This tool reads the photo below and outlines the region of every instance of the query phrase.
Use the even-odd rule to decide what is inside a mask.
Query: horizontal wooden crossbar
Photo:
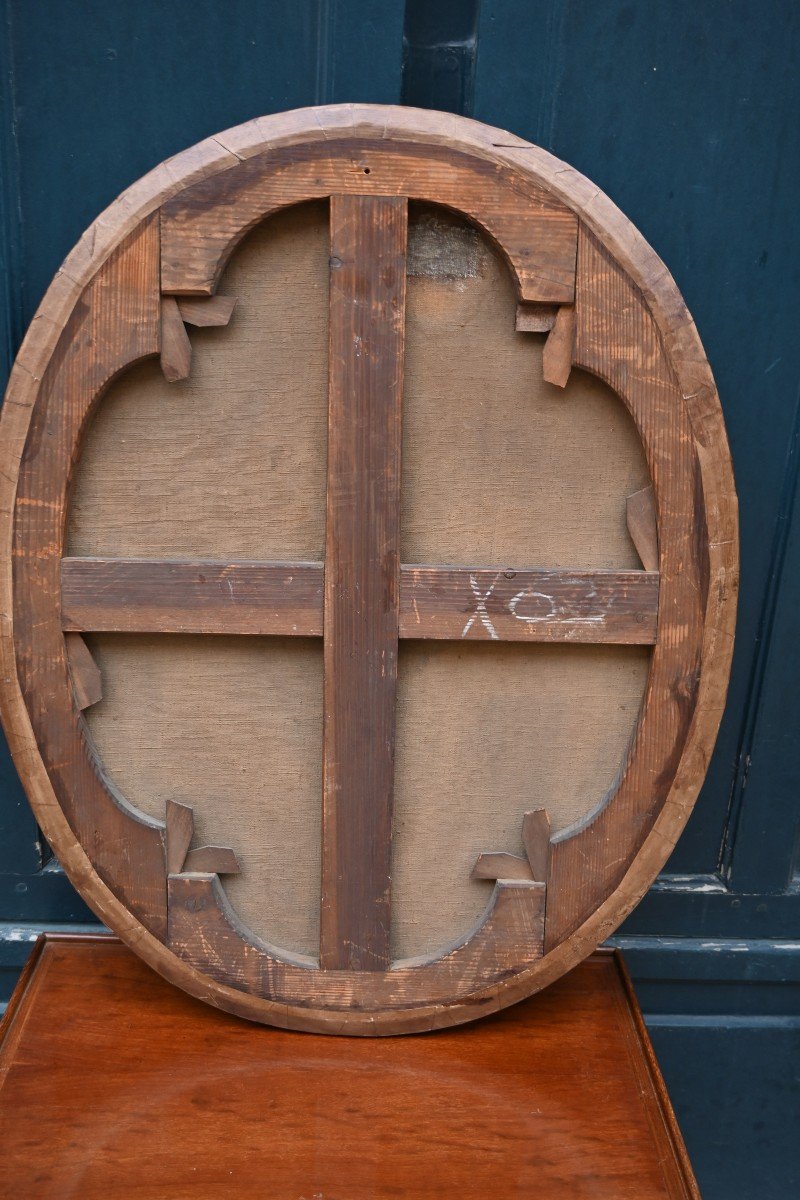
[[[108,632],[321,636],[323,631],[323,563],[277,563],[86,558],[62,559],[62,623],[65,630]]]
[[[279,563],[82,558],[62,559],[62,624],[65,631],[92,632],[222,634],[320,637],[323,632],[323,564],[319,562]],[[659,592],[659,573],[644,571],[484,568],[403,565],[401,571],[399,634],[401,638],[636,644],[653,644],[656,639]]]

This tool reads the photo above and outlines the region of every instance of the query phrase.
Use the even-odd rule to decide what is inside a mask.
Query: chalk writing
[[[569,610],[563,605],[559,605],[554,597],[528,587],[517,593],[508,603],[508,609],[515,618],[526,623],[543,623],[553,621],[566,621],[573,625],[602,624],[606,617],[602,614],[580,616]],[[542,601],[549,607],[544,611],[528,613],[518,611],[518,606],[527,600],[535,600]],[[596,594],[592,588],[591,599]]]
[[[476,602],[476,607],[474,612],[466,623],[461,635],[464,639],[477,620],[484,626],[492,640],[501,640],[487,612],[486,603],[492,595],[497,584],[503,573],[498,572],[488,590],[484,595],[474,574],[470,574],[470,586]]]

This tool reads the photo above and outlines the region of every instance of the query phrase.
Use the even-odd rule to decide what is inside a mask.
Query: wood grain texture
[[[241,868],[236,856],[230,848],[213,845],[203,845],[190,850],[190,846],[195,834],[194,810],[191,806],[169,799],[166,803],[166,828],[165,847],[166,867],[168,875],[185,873],[222,874],[238,874]]]
[[[228,635],[323,636],[323,563],[270,563],[64,558],[62,565],[62,618],[65,629],[131,633],[183,633]]]
[[[533,877],[528,859],[505,852],[492,853],[488,852],[480,855],[476,861],[472,874],[473,879],[490,880],[508,879],[533,881]]]
[[[6,1183],[10,1193],[36,1200],[98,1200],[132,1193],[142,1200],[202,1193],[250,1200],[253,1194],[252,1160],[263,1161],[264,1145],[281,1149],[269,1155],[268,1188],[276,1196],[341,1196],[362,1200],[394,1194],[425,1200],[459,1200],[518,1192],[562,1200],[583,1196],[645,1200],[700,1200],[686,1153],[634,996],[626,990],[622,964],[607,952],[597,953],[544,994],[471,1028],[398,1041],[327,1039],[251,1029],[169,987],[114,939],[56,940],[50,935],[38,945],[38,963],[16,991],[0,1048],[0,1098]],[[103,1154],[86,1155],[101,1138]],[[119,1094],[126,1095],[124,1120],[120,1117]]]
[[[525,813],[522,823],[522,840],[526,855],[520,856],[507,853],[481,853],[476,862],[471,875],[476,879],[526,879],[546,885],[549,875],[551,823],[546,809],[537,809]]]
[[[551,819],[546,809],[535,809],[524,814],[522,825],[522,836],[526,854],[534,881],[547,882],[549,875],[550,843],[551,839]]]
[[[485,908],[490,885],[470,882],[471,867],[482,850],[505,850],[522,855],[522,814],[535,805],[548,805],[556,832],[580,821],[611,789],[638,718],[647,680],[649,647],[474,642],[400,641],[392,867],[392,959],[430,954],[468,932]],[[104,680],[104,701],[86,712],[90,736],[110,778],[133,807],[163,822],[167,796],[193,806],[197,842],[231,845],[242,864],[242,874],[222,881],[238,916],[256,935],[291,952],[317,956],[319,943],[323,655],[321,639],[93,634],[90,643]]]
[[[239,300],[229,329],[191,331],[193,353],[191,378],[169,385],[155,363],[147,363],[114,381],[91,423],[73,484],[67,542],[69,555],[185,559],[322,561],[324,549],[326,406],[329,249],[327,205],[300,205],[274,216],[250,233],[231,260],[219,287]],[[442,209],[410,207],[410,226],[420,271],[408,279],[401,538],[402,562],[630,569],[640,565],[625,525],[624,497],[650,481],[639,438],[624,405],[605,384],[576,368],[564,392],[542,381],[542,338],[514,332],[514,285],[502,257],[475,228]],[[455,262],[453,244],[470,247]],[[453,278],[457,265],[472,274]]]
[[[196,548],[270,558],[285,547],[300,560],[314,547],[314,512],[324,510],[325,429],[312,423],[325,408],[321,323],[327,319],[328,211],[321,205],[288,210],[255,229],[230,262],[220,286],[239,299],[229,330],[194,335],[191,380],[169,386],[157,370],[121,379],[103,401],[74,482],[70,535],[85,554],[131,549],[134,554],[192,557]],[[625,526],[624,496],[647,478],[634,425],[610,388],[576,369],[564,393],[541,382],[541,340],[514,333],[515,298],[508,270],[477,230],[439,208],[412,213],[409,232],[417,247],[407,294],[414,327],[411,372],[405,386],[404,469],[405,538],[465,562],[638,566]],[[408,646],[400,721],[404,768],[395,783],[392,956],[427,955],[468,931],[485,907],[488,885],[469,881],[477,853],[493,846],[522,852],[518,823],[529,804],[546,801],[560,830],[590,812],[611,786],[637,717],[646,679],[647,655],[605,645],[600,653],[526,653],[498,656],[496,643],[468,640],[462,662],[443,650],[422,669],[424,643]],[[258,936],[294,952],[317,954],[319,892],[319,667],[310,645],[230,645],[230,639],[178,642],[168,638],[102,638],[101,657],[111,690],[105,705],[91,712],[91,732],[104,763],[132,804],[160,820],[168,793],[193,805],[203,839],[234,845],[245,870],[223,884],[239,916]],[[232,632],[248,612],[231,603],[217,632]]]
[[[180,298],[177,302],[177,306],[184,323],[197,327],[223,327],[228,325],[236,304],[236,299],[230,296],[218,295],[217,296],[198,298]]]
[[[553,906],[548,915],[548,947],[553,947],[566,938],[603,905],[603,897],[614,891],[631,867],[655,815],[667,799],[692,722],[700,685],[703,626],[709,587],[707,549],[702,531],[703,508],[698,506],[698,463],[688,416],[651,315],[641,293],[590,232],[582,229],[579,239],[575,355],[577,364],[604,377],[627,403],[639,428],[652,476],[659,528],[660,572],[659,633],[652,659],[645,706],[616,788],[583,828],[553,841],[549,885]]]
[[[77,301],[37,383],[37,400],[18,473],[13,525],[14,640],[20,684],[35,737],[58,795],[58,803],[75,837],[101,877],[112,882],[113,890],[130,912],[151,931],[163,933],[167,922],[161,825],[133,812],[105,778],[73,698],[59,611],[60,573],[69,484],[89,415],[108,381],[130,363],[159,352],[158,227],[152,220],[140,226],[107,261]],[[126,855],[119,856],[118,846],[126,845]],[[41,823],[48,829],[47,812]],[[78,865],[81,879],[86,867]]]
[[[234,988],[241,995],[235,1011],[244,1016],[251,1012],[246,996],[261,997],[267,990],[275,1002],[307,1010],[310,1005],[342,1033],[366,1035],[409,1031],[418,1026],[422,1011],[435,1028],[438,1007],[463,1000],[481,1010],[479,996],[500,982],[529,967],[541,957],[544,938],[545,885],[525,880],[499,880],[483,916],[465,938],[433,955],[395,961],[389,969],[318,968],[315,959],[286,954],[256,938],[238,921],[216,876],[172,875],[168,877],[169,947],[205,977]],[[391,1021],[386,1021],[387,1010],[393,1010]]]
[[[551,330],[545,343],[543,354],[543,374],[545,381],[562,388],[566,386],[571,372],[574,354],[575,332],[575,309],[573,305],[562,305],[558,310]]]
[[[394,742],[399,602],[399,518],[407,205],[405,199],[335,196],[331,200],[331,275],[327,519],[325,573],[323,841],[320,963],[324,969],[378,970],[389,961],[392,804],[394,780]]]
[[[65,637],[67,655],[76,701],[81,712],[102,700],[102,680],[100,671],[80,633],[68,633]]]
[[[658,571],[658,526],[652,485],[631,494],[626,501],[626,520],[629,533],[644,567],[648,571]]]
[[[527,641],[650,644],[656,640],[659,584],[657,573],[637,572],[545,570],[518,570],[514,568],[455,568],[404,566],[401,573],[401,636],[458,640]]]
[[[166,806],[166,863],[168,875],[181,872],[194,834],[194,824],[193,811],[190,806],[168,799]]]
[[[234,563],[64,558],[62,565],[62,619],[65,630],[81,631],[321,636],[323,631],[323,567],[316,563]],[[658,574],[645,572],[517,570],[510,568],[453,568],[404,565],[400,569],[399,637],[426,639],[652,644],[655,640],[658,610]]]
[[[213,845],[208,845],[189,850],[184,861],[183,868],[183,873],[202,873],[234,875],[240,873],[241,866],[235,854],[230,848]]]
[[[325,157],[354,173],[342,191],[356,191],[354,177],[369,168],[351,154],[377,140],[407,166],[409,135],[435,155],[461,154],[504,188],[510,180],[535,204],[536,190],[583,221],[576,298],[575,362],[600,375],[623,395],[642,433],[656,494],[661,562],[659,626],[646,708],[620,786],[589,822],[553,843],[548,902],[548,952],[515,975],[471,995],[468,1005],[441,1005],[439,1011],[378,1020],[385,1027],[420,1028],[457,1021],[509,1002],[557,977],[621,920],[662,865],[696,798],[721,712],[730,661],[737,571],[736,506],[724,428],[714,385],[696,331],[666,270],[629,224],[587,180],[520,139],[457,118],[356,106],[258,120],[195,148],[135,187],[83,239],[49,293],[16,366],[3,416],[2,536],[8,550],[15,516],[22,556],[34,549],[56,605],[64,515],[59,512],[44,552],[14,509],[40,495],[20,488],[19,460],[37,458],[43,433],[40,386],[70,314],[147,215],[180,191],[201,181],[215,182],[218,209],[231,201],[248,162],[295,143],[325,142]],[[212,983],[158,945],[140,914],[116,879],[109,889],[93,843],[70,827],[64,777],[49,780],[36,741],[36,716],[24,702],[25,598],[13,612],[11,567],[3,579],[3,715],[17,762],[21,763],[43,827],[65,865],[100,912],[165,973],[195,993],[275,1021],[332,1028],[322,1013],[289,1013],[262,999],[247,1003],[223,982]],[[220,246],[205,251],[196,238],[189,205],[172,214],[188,259],[220,265],[245,230],[239,212]],[[514,261],[519,300],[570,303],[571,298],[532,295]],[[550,898],[561,888],[570,901],[551,932]],[[66,431],[65,444],[74,457],[84,419]],[[54,702],[69,689],[65,665],[49,694]],[[84,406],[87,412],[109,375],[104,374]],[[452,161],[431,182],[457,176]],[[62,770],[70,755],[52,756],[52,743],[46,753]],[[34,616],[38,668],[43,636]],[[606,860],[585,841],[588,828]]]
[[[165,378],[170,384],[187,378],[190,374],[192,353],[191,345],[177,301],[170,297],[163,297],[161,303],[161,342],[160,357],[161,367]]]
[[[548,332],[553,329],[559,308],[555,306],[536,303],[519,303],[516,309],[515,327],[517,332],[535,332],[539,333]]]
[[[257,155],[239,164],[235,170],[218,174],[192,186],[162,208],[162,289],[177,295],[211,294],[235,245],[253,225],[271,213],[299,201],[335,195],[412,198],[442,204],[466,214],[484,228],[505,254],[517,282],[520,300],[562,304],[573,302],[577,224],[573,213],[564,205],[552,202],[544,191],[476,158],[440,147],[434,153],[425,145],[390,141],[353,142],[344,138],[331,155],[329,143],[297,145],[285,150],[272,148],[264,157]]]

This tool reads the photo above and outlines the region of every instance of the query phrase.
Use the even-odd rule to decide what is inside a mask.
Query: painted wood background
[[[741,506],[742,584],[737,646],[728,708],[704,792],[667,870],[620,932],[705,1197],[784,1197],[800,1186],[795,1127],[800,1105],[800,701],[800,514],[796,509],[800,452],[800,262],[796,196],[800,193],[800,9],[794,0],[661,0],[437,0],[297,0],[289,5],[273,0],[137,0],[3,0],[0,209],[3,298],[1,352],[4,375],[49,279],[86,226],[120,191],[159,161],[210,134],[257,115],[308,104],[346,101],[401,102],[471,114],[538,143],[583,171],[615,200],[667,262],[696,320],[719,385],[730,436]],[[82,925],[92,920],[43,844],[7,754],[0,759],[0,979],[6,996],[39,928]]]

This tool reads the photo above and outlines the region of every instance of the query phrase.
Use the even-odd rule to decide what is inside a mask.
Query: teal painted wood
[[[800,759],[797,740],[800,729],[800,696],[797,685],[800,638],[800,510],[797,493],[800,470],[800,397],[797,398],[793,433],[784,474],[784,491],[775,528],[770,580],[761,614],[761,633],[753,672],[754,680],[731,817],[733,833],[730,866],[731,888],[741,892],[790,893],[800,900]],[[775,819],[776,800],[786,813],[786,821]],[[794,930],[800,934],[800,920]]]
[[[0,296],[0,374],[4,391],[10,367],[24,332],[24,275],[21,259],[21,216],[19,200],[19,163],[14,115],[15,111],[15,75],[11,39],[4,35],[0,40],[0,115],[0,269],[2,292]],[[12,763],[4,738],[0,734],[0,914],[3,910],[3,891],[12,887],[17,898],[27,886],[25,877],[38,872],[42,866],[41,845],[37,826]]]
[[[694,936],[721,938],[741,936],[797,939],[800,928],[800,895],[794,888],[778,893],[736,891],[716,874],[679,876],[663,874],[621,928],[625,934],[652,936]]]
[[[411,0],[406,4],[403,38],[402,104],[449,111],[464,115],[472,115],[480,0],[439,0],[434,4],[421,0]]]
[[[796,1073],[800,1054],[800,1022],[789,1018],[722,1020],[718,1017],[687,1020],[666,1016],[651,1016],[646,1022],[704,1200],[787,1200],[800,1194],[800,1155],[797,1151],[797,1115],[800,1110],[800,1082]]]
[[[16,106],[10,117],[16,127],[22,243],[20,267],[25,284],[23,321],[26,325],[57,267],[96,215],[127,186],[164,159],[206,137],[258,115],[318,103],[359,100],[396,103],[400,95],[403,7],[401,0],[381,0],[368,6],[345,0],[294,0],[289,4],[251,0],[172,0],[167,5],[160,0],[81,0],[80,9],[57,0],[6,0],[8,36],[15,75]]]
[[[796,205],[800,175],[800,11],[792,0],[774,0],[756,9],[740,0],[673,0],[657,6],[610,0],[601,5],[564,0],[482,0],[477,45],[473,115],[537,142],[582,170],[612,196],[668,263],[698,324],[718,383],[732,446],[741,514],[742,588],[730,700],[706,786],[667,870],[614,939],[624,948],[703,1196],[710,1200],[781,1200],[800,1188],[796,1125],[800,1102],[800,857],[798,853],[800,722],[796,683],[800,664],[800,519],[797,514],[800,278]]]

